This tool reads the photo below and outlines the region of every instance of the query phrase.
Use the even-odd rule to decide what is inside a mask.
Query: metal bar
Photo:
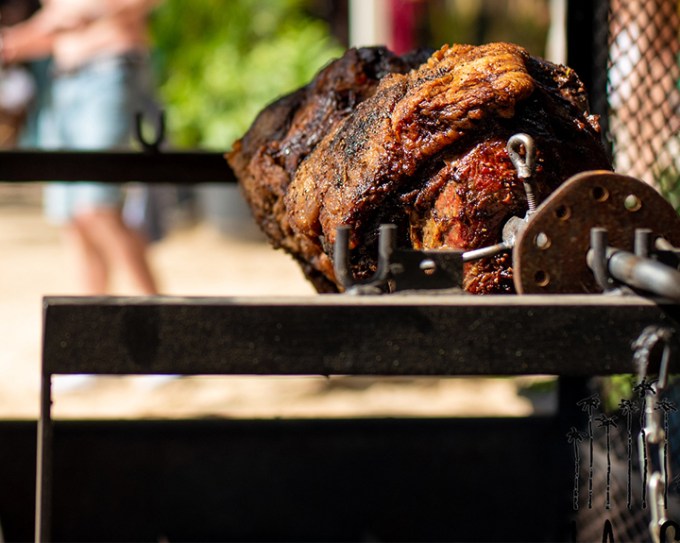
[[[163,297],[133,298],[111,297],[106,298],[52,297],[45,298],[43,371],[47,374],[225,374],[316,375],[341,374],[370,375],[498,375],[543,374],[575,376],[633,373],[631,344],[649,324],[661,325],[680,332],[680,306],[633,296],[582,295],[520,296],[451,296],[393,295],[355,297],[339,295],[323,295],[295,298],[181,298]]]
[[[178,152],[86,151],[51,151],[17,150],[15,151],[0,151],[0,181],[4,182],[64,181],[135,182],[185,184],[212,182],[237,182],[234,175],[222,153],[210,152]]]
[[[467,251],[462,254],[462,258],[464,262],[468,262],[487,257],[493,256],[503,251],[512,250],[512,244],[505,241],[494,245],[472,250]]]
[[[610,277],[627,286],[670,299],[676,302],[680,302],[680,271],[663,263],[642,255],[648,255],[651,238],[648,230],[637,229],[635,239],[635,250],[637,254],[608,246],[607,230],[603,228],[592,228],[590,233],[591,247],[587,254],[586,260],[598,283],[605,292],[614,289],[614,284]]]
[[[284,375],[315,374],[393,375],[548,374],[572,376],[635,372],[631,344],[649,324],[662,324],[670,330],[680,331],[680,305],[659,303],[634,296],[451,296],[391,295],[359,297],[330,295],[294,298],[46,297],[44,303],[41,415],[39,420],[36,513],[36,542],[50,540],[51,486],[51,374],[68,373],[117,374],[257,374]]]
[[[608,248],[608,269],[614,278],[630,286],[680,302],[680,272],[657,261],[647,258],[640,257],[626,251]]]
[[[35,509],[35,543],[41,543],[51,540],[52,499],[52,438],[53,431],[51,413],[51,376],[43,371],[41,392],[40,413],[37,428],[36,496]]]

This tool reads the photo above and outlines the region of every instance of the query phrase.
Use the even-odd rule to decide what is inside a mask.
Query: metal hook
[[[396,245],[396,225],[382,224],[379,230],[378,266],[376,272],[368,279],[358,282],[351,273],[349,258],[349,242],[350,228],[346,226],[337,227],[334,247],[334,269],[337,279],[347,292],[360,294],[373,293],[384,291],[390,275],[390,263],[392,254]]]
[[[657,383],[660,390],[665,389],[668,383],[671,348],[670,344],[673,333],[672,329],[654,325],[647,326],[637,339],[633,342],[632,347],[634,351],[634,362],[636,363],[640,380],[647,377],[650,372],[650,361],[652,352],[657,343],[663,342],[663,349],[658,369],[658,379]]]
[[[514,135],[508,140],[507,149],[509,156],[518,173],[518,178],[523,179],[530,178],[534,172],[535,164],[535,147],[533,138],[527,134],[523,133],[519,133]],[[521,155],[521,148],[524,147],[524,156]]]
[[[155,138],[151,141],[148,141],[145,137],[143,133],[142,127],[144,115],[141,111],[135,114],[135,134],[138,141],[146,152],[160,152],[160,146],[163,142],[165,137],[165,114],[163,110],[159,110],[157,118],[157,126]]]
[[[535,160],[536,152],[533,138],[527,134],[523,133],[514,134],[508,141],[507,146],[507,151],[511,161],[517,171],[518,178],[522,180],[526,194],[528,208],[527,215],[532,214],[536,208],[536,200],[531,186],[528,181],[533,175],[535,168]],[[521,152],[522,146],[524,149],[524,155],[522,156]]]

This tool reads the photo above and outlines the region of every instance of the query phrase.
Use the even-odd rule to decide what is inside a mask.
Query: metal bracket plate
[[[594,226],[608,229],[610,245],[633,252],[635,229],[648,227],[655,236],[662,237],[675,246],[680,245],[680,218],[671,205],[650,186],[634,178],[606,171],[591,171],[573,176],[543,202],[518,238],[513,254],[514,280],[517,292],[531,294],[593,293],[602,291],[587,264],[586,256],[590,246],[590,231]]]

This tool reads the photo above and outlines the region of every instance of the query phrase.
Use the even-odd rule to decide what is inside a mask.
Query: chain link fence
[[[607,105],[607,121],[605,125],[605,136],[611,145],[615,168],[618,172],[642,179],[658,188],[675,207],[680,210],[680,76],[680,51],[678,33],[680,29],[679,3],[675,0],[609,0],[605,14],[596,16],[604,19],[596,23],[596,28],[608,30],[608,49],[606,93]]]

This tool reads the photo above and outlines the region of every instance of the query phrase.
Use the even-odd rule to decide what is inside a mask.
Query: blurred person
[[[52,71],[48,99],[39,114],[38,143],[39,147],[86,150],[121,148],[129,142],[133,127],[134,114],[153,107],[148,58],[147,15],[161,0],[44,0],[40,9],[26,21],[3,29],[0,34],[0,57],[4,66],[52,56]],[[88,182],[78,183],[48,183],[44,196],[46,217],[52,222],[62,226],[67,247],[74,256],[83,293],[89,295],[109,294],[111,277],[115,271],[121,271],[136,294],[152,295],[159,292],[146,255],[146,240],[123,220],[122,209],[124,194],[122,185]]]
[[[29,113],[36,98],[36,81],[27,66],[19,64],[0,70],[0,149],[7,149],[14,148],[19,143],[21,135],[25,129]],[[40,4],[37,0],[0,0],[0,26],[8,26],[16,24],[27,19],[36,11]]]

